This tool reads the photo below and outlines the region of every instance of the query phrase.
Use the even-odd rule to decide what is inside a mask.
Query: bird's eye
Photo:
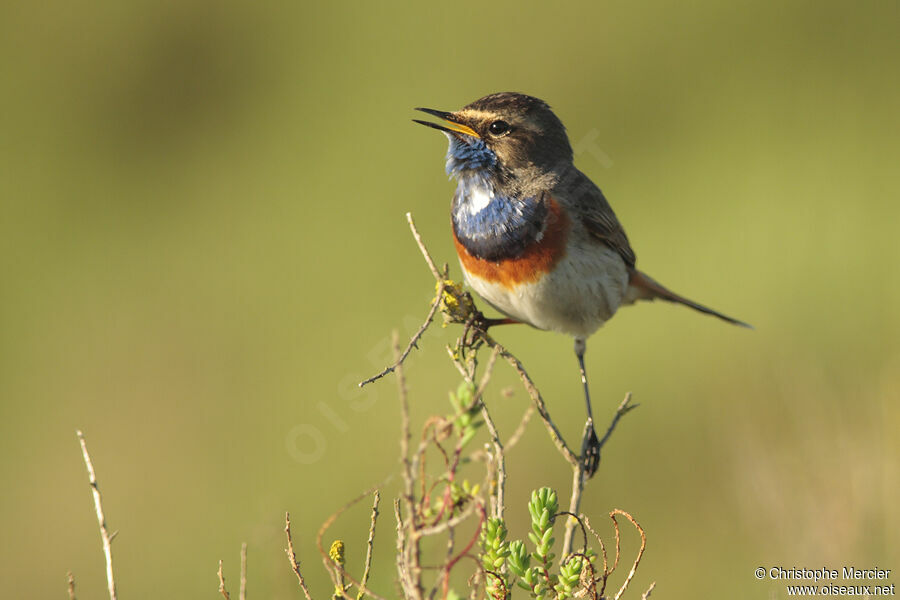
[[[491,123],[489,127],[489,131],[492,135],[497,136],[503,135],[509,131],[510,127],[508,123],[502,120],[498,120]]]

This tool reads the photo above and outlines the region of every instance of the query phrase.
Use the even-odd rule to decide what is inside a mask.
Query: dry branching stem
[[[606,432],[599,442],[599,447],[602,448],[610,437],[612,433],[622,416],[623,416],[640,405],[638,404],[631,404],[632,396],[631,392],[628,392],[623,400],[618,407],[614,416]]]
[[[489,346],[498,348],[501,356],[514,368],[533,402],[536,409],[552,440],[561,454],[573,467],[577,467],[579,460],[578,456],[569,448],[558,428],[552,420],[548,410],[541,394],[519,360],[501,345],[487,335],[485,341]]]
[[[369,534],[367,542],[367,550],[364,571],[361,581],[361,586],[358,592],[356,600],[362,600],[365,594],[364,590],[369,578],[373,556],[375,530],[378,514],[378,507],[380,500],[380,491],[376,489],[374,493],[374,497],[371,517],[370,522]]]
[[[230,600],[230,596],[227,590],[225,585],[225,581],[223,569],[223,561],[219,559],[218,565],[218,569],[217,573],[219,582],[219,586],[218,591],[226,600]]]
[[[496,480],[496,493],[491,494],[492,502],[492,517],[503,518],[505,502],[506,467],[504,449],[499,433],[486,405],[482,400],[482,396],[489,380],[494,363],[499,352],[499,348],[494,348],[478,391],[477,398],[480,404],[482,416],[489,431],[494,449],[492,460],[495,466]]]
[[[425,245],[415,225],[415,223],[411,213],[406,213],[406,218],[416,242],[424,258],[436,280],[441,280],[441,275]]]
[[[75,589],[75,583],[74,576],[71,572],[67,572],[67,586],[68,590],[69,600],[76,600]]]
[[[89,483],[92,490],[96,514],[98,521],[106,564],[106,570],[108,590],[110,600],[116,600],[116,587],[112,562],[111,542],[115,534],[110,535],[108,531],[102,506],[101,497],[93,465],[88,451],[83,433],[78,429],[77,436],[81,446],[83,457],[89,477]]]
[[[415,600],[422,600],[424,589],[421,581],[420,540],[417,534],[418,526],[414,487],[415,483],[415,466],[410,458],[409,445],[411,438],[408,394],[402,360],[400,360],[399,339],[396,330],[393,335],[393,344],[397,367],[396,372],[401,415],[401,448],[402,474],[404,485],[402,499],[407,518],[403,521],[399,499],[395,504],[395,515],[397,522],[397,543],[398,551],[397,564],[399,581],[406,596]],[[421,239],[416,238],[422,248]],[[411,224],[416,235],[414,224]],[[412,223],[410,214],[408,218]]]
[[[381,378],[390,373],[394,372],[407,358],[413,347],[417,347],[417,343],[431,323],[441,303],[443,296],[445,287],[442,282],[438,289],[434,300],[424,322],[410,340],[405,349],[392,365],[387,367],[377,374],[363,381],[358,384],[360,388]]]
[[[465,556],[477,561],[470,553],[488,516],[484,499],[469,495],[466,508],[452,497],[459,465],[476,457],[486,459],[491,516],[503,518],[506,480],[505,452],[520,439],[531,416],[537,412],[557,449],[573,470],[572,487],[561,564],[577,556],[585,558],[583,552],[572,554],[574,528],[582,519],[579,512],[586,476],[584,456],[586,443],[593,431],[593,424],[589,420],[583,432],[580,456],[572,450],[551,418],[544,399],[520,361],[486,332],[491,323],[474,306],[470,296],[449,279],[447,266],[439,270],[419,234],[411,214],[407,213],[408,224],[418,247],[437,283],[437,292],[425,320],[401,352],[398,334],[393,334],[394,363],[376,375],[360,383],[361,387],[394,372],[397,377],[400,401],[403,493],[394,502],[397,537],[397,571],[404,598],[415,600],[424,600],[426,593],[422,581],[423,568],[438,569],[437,583],[426,595],[431,600],[440,592],[443,599],[448,595],[451,569]],[[420,443],[414,452],[410,452],[411,438],[409,408],[403,364],[442,307],[448,321],[465,324],[465,328],[455,348],[448,348],[454,365],[475,391],[472,403],[466,410],[479,409],[490,436],[491,448],[462,457],[462,434],[452,450],[444,444],[453,429],[454,418],[434,417],[426,421]],[[505,448],[483,397],[497,357],[502,357],[514,369],[532,401]],[[335,584],[335,595],[351,600],[362,600],[367,594],[375,600],[384,600],[367,588],[372,559],[375,524],[378,512],[379,492],[375,491],[364,573],[359,583],[347,574],[342,563],[331,559],[322,545],[323,535],[340,515],[371,491],[353,500],[329,517],[319,530],[316,542],[326,567]],[[641,549],[630,572],[614,599],[619,599],[629,585],[643,553],[645,538],[643,531],[630,515],[617,509],[610,514],[616,529],[616,563],[609,569],[606,549],[598,536],[603,558],[603,574],[596,580],[594,566],[584,575],[592,581],[589,590],[593,597],[602,597],[608,576],[618,563],[619,553],[617,514],[625,515],[641,533]],[[420,555],[421,538],[447,533],[446,554],[442,566],[422,567]],[[442,459],[447,472],[429,486],[425,478],[426,453],[432,445]],[[456,528],[472,516],[477,509],[479,523],[464,549],[455,554]],[[622,416],[632,409],[630,393],[619,406],[599,445],[603,448]],[[484,345],[492,349],[491,356],[478,386],[474,387],[478,349]],[[307,598],[311,600],[296,562],[290,538],[290,523],[287,517],[288,557]],[[348,596],[346,584],[347,579],[359,589],[355,599]],[[602,587],[598,596],[595,585],[602,580]],[[440,485],[445,485],[440,496],[436,495]]]
[[[437,268],[416,227],[411,213],[406,213],[407,220],[415,240],[433,275],[440,284],[430,310],[425,321],[409,342],[402,354],[396,359],[395,363],[377,374],[359,383],[360,388],[381,378],[397,369],[406,359],[432,321],[442,300],[445,287],[444,282],[446,278]]]
[[[572,487],[569,509],[573,515],[578,515],[586,479],[584,458],[586,445],[593,430],[593,425],[590,420],[586,423],[582,436],[581,455],[577,455],[568,445],[550,416],[542,396],[520,361],[484,331],[474,330],[472,340],[467,342],[467,334],[474,324],[471,318],[467,323],[461,343],[463,350],[476,347],[481,341],[492,349],[491,366],[498,355],[502,357],[514,368],[557,449],[573,469]],[[443,293],[449,290],[446,272],[442,275],[436,266],[415,225],[412,216],[408,212],[407,219],[414,238],[428,266],[439,285],[438,294],[426,321],[413,338],[405,353],[400,356],[396,364],[385,371],[389,372],[403,362],[413,342],[417,341],[433,319],[436,308],[440,306]],[[485,408],[484,416],[491,434],[497,456],[498,482],[497,491],[502,500],[505,471],[502,448],[493,422]],[[600,449],[607,442],[622,416],[638,405],[630,405],[631,397],[629,393],[619,406],[614,417],[600,443]],[[459,353],[451,353],[454,364],[466,380],[471,383],[474,374],[475,362]],[[565,561],[571,553],[576,518],[570,517],[567,521],[560,561]],[[493,508],[493,514],[502,514],[502,502],[498,502]],[[479,386],[478,398],[483,391],[483,386]]]
[[[241,564],[240,577],[239,600],[246,600],[247,576],[247,543],[243,542],[241,549]]]
[[[285,532],[288,546],[286,552],[293,571],[296,575],[300,586],[307,600],[312,600],[309,590],[301,573],[292,542],[290,519],[290,515],[286,511],[285,520]]]

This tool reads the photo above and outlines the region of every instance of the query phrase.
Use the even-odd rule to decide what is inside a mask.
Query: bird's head
[[[549,174],[572,164],[572,151],[564,126],[545,102],[537,98],[513,92],[503,92],[486,96],[453,113],[425,108],[416,109],[442,119],[447,124],[440,124],[419,120],[413,121],[445,132],[450,142],[447,158],[448,174],[459,175],[467,171],[491,170],[510,173],[514,176],[519,172],[525,171]]]

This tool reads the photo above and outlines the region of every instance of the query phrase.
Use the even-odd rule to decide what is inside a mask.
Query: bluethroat
[[[445,171],[459,181],[451,205],[452,235],[467,284],[506,318],[493,320],[487,324],[526,323],[536,328],[572,335],[580,371],[590,427],[582,458],[587,475],[592,477],[599,463],[599,442],[595,432],[584,360],[587,339],[621,307],[642,300],[663,300],[681,304],[739,326],[751,326],[676,294],[636,268],[636,258],[624,230],[600,189],[573,164],[573,152],[564,125],[544,101],[527,95],[507,92],[488,95],[454,112],[417,108],[442,120],[443,124],[418,120],[414,121],[443,132],[449,140]]]

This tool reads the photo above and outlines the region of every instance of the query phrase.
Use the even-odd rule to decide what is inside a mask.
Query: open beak
[[[476,138],[481,138],[472,128],[460,122],[458,118],[453,113],[426,108],[416,108],[414,109],[437,117],[450,124],[448,126],[421,120],[413,119],[414,122],[448,133],[455,134],[462,134]]]

